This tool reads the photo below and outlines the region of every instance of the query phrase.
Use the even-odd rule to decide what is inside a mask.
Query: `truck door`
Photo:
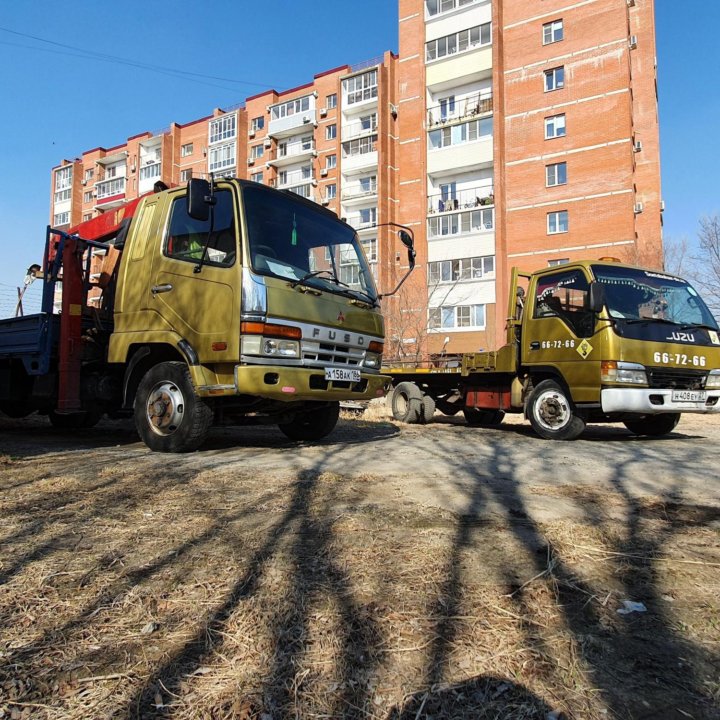
[[[587,307],[589,280],[582,269],[576,268],[536,276],[530,288],[533,305],[531,315],[526,320],[521,352],[524,363],[533,366],[544,366],[558,370],[572,391],[575,401],[589,401],[588,393],[593,394],[591,388],[597,389],[597,369],[593,369],[594,361],[600,361],[599,348],[593,345],[596,317]]]
[[[217,190],[213,233],[202,268],[197,271],[210,228],[210,222],[192,219],[187,213],[186,190],[169,196],[170,205],[162,238],[154,253],[150,305],[172,330],[190,343],[202,362],[219,362],[236,359],[239,345],[240,279],[238,252],[239,245],[236,206],[232,191],[228,188]]]

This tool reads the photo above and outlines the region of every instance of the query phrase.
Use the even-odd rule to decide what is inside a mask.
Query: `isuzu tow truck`
[[[407,422],[430,421],[436,409],[450,416],[462,411],[470,425],[494,425],[500,423],[506,413],[523,413],[539,436],[548,439],[574,439],[582,433],[587,423],[622,422],[634,434],[658,436],[672,432],[683,413],[720,413],[720,329],[698,292],[687,281],[667,273],[626,265],[608,258],[597,261],[583,261],[526,274],[513,268],[507,322],[507,343],[497,351],[462,354],[452,362],[440,355],[424,367],[386,367],[395,388],[391,396],[394,418]]]
[[[0,411],[14,418],[36,411],[48,415],[54,425],[67,428],[91,427],[106,413],[113,417],[132,414],[141,439],[154,451],[181,452],[199,448],[213,423],[259,422],[275,423],[292,440],[316,440],[330,433],[337,422],[339,401],[371,399],[383,395],[390,379],[380,373],[384,331],[377,290],[355,230],[331,212],[296,195],[242,180],[226,179],[216,183],[194,178],[186,187],[149,194],[64,232],[48,227],[41,275],[44,284],[41,313],[0,321]],[[398,232],[414,265],[411,233]]]

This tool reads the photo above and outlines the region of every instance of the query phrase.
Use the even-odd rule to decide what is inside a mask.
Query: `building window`
[[[336,139],[337,135],[337,124],[331,124],[326,127],[325,138],[327,140],[331,140]]]
[[[489,45],[492,38],[491,23],[485,23],[426,43],[426,62],[464,52],[479,47]]]
[[[265,118],[262,116],[252,118],[251,123],[251,131],[256,132],[263,129],[264,127]]]
[[[305,96],[277,105],[271,107],[271,120],[277,120],[310,110],[310,95]]]
[[[356,139],[343,143],[342,147],[343,153],[343,157],[352,157],[370,153],[376,151],[377,134],[365,137]]]
[[[544,88],[545,92],[556,90],[564,87],[564,66],[559,67],[544,71]]]
[[[429,311],[429,327],[431,330],[438,329],[447,329],[464,328],[483,329],[485,326],[485,305],[463,305],[459,306],[447,306],[432,308]]]
[[[90,168],[92,169],[89,169],[85,170],[84,179],[86,183],[92,180],[94,176],[94,169]]]
[[[543,34],[543,44],[545,45],[557,42],[563,40],[563,20],[558,20],[543,24],[542,28]]]
[[[208,149],[208,170],[212,172],[228,168],[236,167],[236,146],[234,141],[217,147],[212,147]]]
[[[478,2],[480,0],[425,0],[426,9],[428,18],[436,15],[446,13],[456,9],[464,7]]]
[[[337,93],[331,94],[326,96],[325,108],[329,109],[337,108]]]
[[[60,226],[69,224],[70,218],[70,214],[68,210],[64,212],[58,213],[54,215],[54,226]]]
[[[549,267],[553,267],[562,265],[570,263],[569,262],[569,258],[562,258],[558,259],[553,259],[548,261],[548,265]]]
[[[56,171],[55,176],[55,191],[57,192],[71,187],[72,183],[72,166],[68,165]]]
[[[181,157],[187,157],[193,154],[193,143],[187,143],[182,145],[181,146],[181,154],[180,152]]]
[[[448,236],[473,234],[488,231],[494,229],[494,208],[460,212],[433,217],[428,220],[428,239],[442,238]]]
[[[236,114],[222,116],[215,119],[210,122],[209,131],[209,142],[214,143],[234,138],[236,137]]]
[[[250,157],[254,160],[258,159],[262,157],[264,153],[264,148],[262,144],[258,144],[250,147]]]
[[[567,209],[562,211],[552,212],[547,214],[547,234],[556,234],[568,232],[568,213]]]
[[[254,182],[258,183],[262,183],[263,181],[263,172],[259,172],[251,174],[250,179]]]
[[[546,165],[546,186],[550,187],[567,184],[567,162],[564,162],[557,163]]]
[[[82,221],[84,222],[88,221],[92,219],[92,213],[84,213],[82,217]]]
[[[360,102],[370,100],[377,97],[378,93],[377,80],[377,70],[371,70],[371,71],[343,80],[343,87],[345,102],[348,106]]]
[[[479,257],[440,261],[428,262],[428,285],[433,286],[444,283],[451,283],[491,278],[495,276],[494,256]]]
[[[54,203],[56,204],[68,201],[71,199],[72,189],[68,188],[54,193]]]
[[[481,119],[433,130],[429,134],[429,143],[430,149],[437,149],[472,142],[483,138],[492,136],[493,130],[493,117],[488,117]]]
[[[337,195],[337,184],[329,184],[326,186],[325,197],[328,201],[329,200],[335,199]]]
[[[562,137],[566,135],[566,118],[564,113],[545,118],[545,139],[550,139],[558,137]]]
[[[326,160],[325,165],[326,169],[334,169],[337,165],[337,154],[331,154],[326,156]]]
[[[362,239],[361,244],[365,253],[366,257],[369,262],[377,262],[377,238],[371,238],[369,239]]]
[[[192,169],[185,169],[180,172],[180,181],[184,183],[188,183],[191,178],[192,180],[193,173]]]
[[[91,191],[85,191],[83,195],[83,202],[86,203],[91,203],[93,199],[93,192]]]

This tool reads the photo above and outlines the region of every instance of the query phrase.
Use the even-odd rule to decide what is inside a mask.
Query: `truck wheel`
[[[467,408],[462,411],[468,425],[473,426],[492,426],[501,424],[506,414],[500,410],[492,410],[472,408]]]
[[[421,416],[422,422],[426,424],[432,422],[436,408],[435,400],[430,395],[423,395],[422,400]]]
[[[532,426],[536,433],[544,439],[571,440],[579,436],[585,428],[585,420],[577,415],[573,403],[561,386],[553,380],[543,380],[532,391],[529,397],[526,412]]]
[[[98,424],[102,417],[103,413],[97,410],[90,410],[88,411],[66,414],[53,411],[48,412],[48,417],[53,427],[59,429],[74,429],[91,428]]]
[[[136,427],[142,440],[151,450],[161,452],[188,452],[197,449],[205,440],[213,420],[213,410],[194,390],[188,367],[183,362],[163,362],[151,368],[142,379],[138,387],[134,404],[134,416]]]
[[[391,403],[393,418],[399,421],[410,424],[419,423],[422,415],[422,408],[423,394],[417,385],[411,382],[402,382],[396,386],[391,396]]]
[[[676,427],[680,419],[680,413],[663,413],[665,414],[650,415],[638,420],[624,422],[625,427],[632,433],[636,435],[644,435],[656,437],[668,434]]]
[[[337,424],[340,409],[339,402],[318,403],[308,403],[308,408],[297,413],[291,422],[278,424],[279,429],[291,440],[308,441],[318,440],[330,434]]]

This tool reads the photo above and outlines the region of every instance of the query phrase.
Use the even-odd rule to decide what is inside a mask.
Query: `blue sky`
[[[34,1],[0,2],[0,27],[58,43],[50,44],[0,30],[0,83],[3,111],[0,115],[0,159],[0,313],[7,313],[3,300],[22,279],[27,266],[41,257],[50,196],[50,168],[95,146],[112,147],[134,134],[166,127],[172,120],[183,123],[209,113],[215,107],[228,107],[266,88],[285,89],[309,82],[314,74],[346,63],[353,64],[397,49],[397,0],[218,0],[211,2],[150,3],[127,0],[123,3]],[[688,0],[680,13],[670,0],[656,0],[663,191],[666,238],[695,237],[699,216],[720,211],[720,86],[720,51],[716,36],[720,21],[720,3]],[[120,56],[135,63],[199,74],[185,77],[81,56],[81,51]]]

